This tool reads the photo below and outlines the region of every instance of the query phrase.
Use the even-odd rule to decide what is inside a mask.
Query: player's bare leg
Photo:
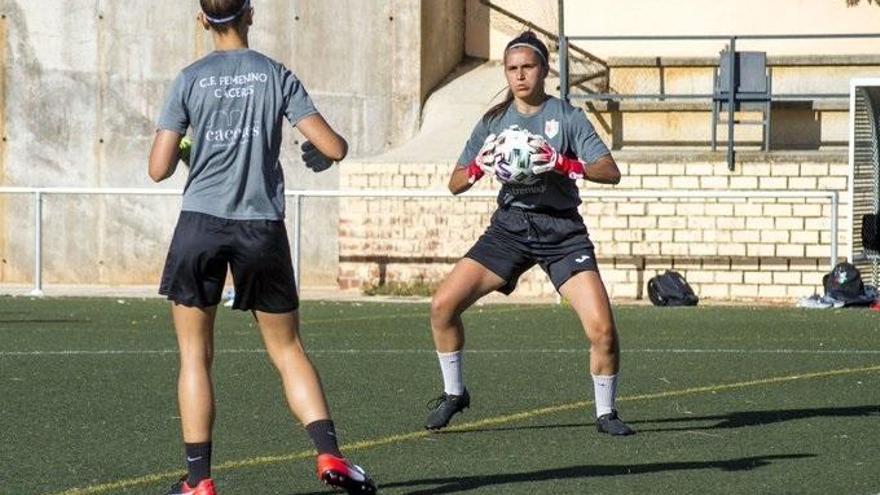
[[[603,283],[598,273],[590,271],[582,271],[573,276],[560,287],[559,293],[568,300],[581,321],[585,332],[591,344],[590,355],[590,370],[593,375],[612,375],[618,373],[619,363],[619,343],[610,303]]]
[[[591,344],[590,353],[590,371],[593,377],[597,420],[597,429],[601,432],[617,435],[628,435],[635,432],[619,419],[614,403],[616,396],[617,375],[619,368],[619,340],[608,296],[599,273],[591,271],[584,271],[576,274],[563,284],[559,291],[570,303],[581,321],[585,332]]]
[[[170,488],[169,494],[198,494],[211,495],[215,493],[213,481],[210,477],[212,428],[215,414],[211,369],[213,358],[213,329],[216,307],[201,308],[184,306],[174,303],[171,308],[179,349],[178,401],[181,420],[182,432],[186,452],[187,474]]]
[[[278,314],[254,311],[269,358],[279,373],[289,408],[306,428],[319,453],[316,461],[318,478],[330,485],[344,489],[351,494],[372,494],[376,492],[375,485],[361,468],[353,464],[343,457],[337,444],[336,435],[318,373],[305,351],[299,333],[299,311]]]
[[[293,414],[305,425],[318,420],[329,419],[330,416],[320,379],[317,372],[306,353],[299,335],[299,316],[297,311],[278,314],[255,311],[268,357],[279,373],[288,405]]]
[[[464,343],[464,329],[460,314],[482,297],[496,290],[504,285],[504,280],[477,262],[469,258],[463,258],[454,267],[452,271],[441,284],[433,295],[430,312],[432,334],[437,352],[452,352],[462,350]]]
[[[186,443],[210,442],[214,416],[214,400],[211,373],[211,367],[213,359],[213,329],[216,307],[203,308],[189,307],[173,303],[172,312],[179,347],[180,365],[178,380],[178,400],[181,418],[183,438]]]
[[[503,286],[505,280],[470,258],[462,258],[433,295],[430,313],[432,334],[440,362],[444,380],[444,393],[432,402],[425,428],[433,430],[445,427],[453,415],[469,407],[470,397],[463,383],[461,368],[461,355],[464,344],[464,329],[461,314],[483,296]]]

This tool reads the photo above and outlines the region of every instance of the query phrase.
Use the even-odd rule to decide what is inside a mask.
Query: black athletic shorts
[[[228,265],[231,269],[235,290],[234,309],[259,311],[271,313],[283,313],[296,310],[299,304],[288,240],[284,222],[280,220],[231,220],[196,212],[182,211],[172,239],[158,293],[183,306],[203,308],[218,305],[221,299]]]
[[[537,212],[510,207],[498,209],[493,215],[489,227],[465,256],[476,261],[503,279],[507,283],[498,290],[508,295],[515,289],[519,276],[537,263],[548,274],[557,291],[569,278],[582,271],[598,271],[593,245],[589,238],[587,230],[582,218],[576,210],[564,212]]]

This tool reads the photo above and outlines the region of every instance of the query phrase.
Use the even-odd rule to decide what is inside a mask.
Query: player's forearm
[[[332,161],[338,162],[344,159],[348,151],[348,145],[345,139],[334,130],[330,126],[322,116],[316,113],[302,119],[296,125],[297,129],[302,133],[306,140],[312,143],[319,152]]]
[[[597,161],[584,168],[584,179],[594,182],[605,184],[618,184],[621,178],[621,174],[613,158],[609,155],[597,159]]]
[[[449,179],[448,188],[452,194],[457,195],[462,193],[468,190],[472,187],[473,183],[469,181],[468,168],[457,165]]]
[[[159,182],[168,178],[175,172],[177,163],[179,159],[179,144],[181,137],[179,134],[169,131],[162,130],[157,133],[150,153],[148,169],[148,174],[154,182]]]
[[[348,151],[348,143],[343,137],[336,133],[336,139],[333,140],[330,148],[325,155],[334,162],[342,161],[347,155]]]
[[[157,183],[162,181],[172,176],[176,169],[176,165],[162,166],[156,166],[154,167],[151,162],[149,169],[149,175],[152,180]]]

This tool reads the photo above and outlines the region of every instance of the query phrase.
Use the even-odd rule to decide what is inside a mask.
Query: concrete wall
[[[565,5],[565,30],[568,35],[665,35],[839,33],[875,33],[880,22],[880,6],[863,0],[858,6],[848,7],[846,0],[724,0],[708,2],[704,0],[677,0],[673,2],[658,2],[654,0],[632,0],[623,4],[615,0],[566,0]],[[528,23],[551,32],[557,32],[558,0],[490,0],[491,8],[481,0],[467,0],[466,54],[482,58],[500,59],[507,40],[527,28]],[[676,55],[683,56],[715,56],[725,41],[674,43],[602,42],[592,41],[578,44],[599,57]],[[774,55],[799,54],[867,54],[880,52],[880,40],[834,40],[744,41],[737,45],[742,49],[760,49]]]
[[[420,102],[424,102],[429,92],[437,86],[460,62],[464,54],[465,22],[465,6],[463,0],[423,0],[421,18],[421,81]]]
[[[565,30],[568,35],[722,35],[828,33],[876,33],[880,24],[880,6],[864,1],[858,6],[848,7],[846,0],[723,0],[708,2],[704,0],[677,0],[673,2],[658,2],[650,0],[634,0],[626,3],[626,8],[620,8],[620,2],[608,0],[572,1],[565,1]],[[865,54],[876,53],[880,50],[880,39],[858,40],[786,40],[782,41],[746,40],[737,43],[737,48],[742,50],[755,49],[766,51],[771,55]],[[603,58],[611,56],[716,55],[726,41],[701,42],[665,42],[627,43],[590,41],[581,43],[589,51]]]
[[[493,0],[488,7],[483,0],[466,0],[466,53],[471,56],[498,60],[502,57],[504,48],[511,38],[529,28],[529,24],[553,33],[558,32],[557,0]],[[580,3],[572,0],[568,3]]]
[[[0,132],[0,185],[29,186],[182,187],[183,172],[162,186],[153,186],[145,176],[146,160],[157,113],[168,85],[181,68],[211,49],[210,35],[196,26],[197,1],[120,2],[109,0],[0,0]],[[324,115],[351,143],[352,158],[373,155],[406,144],[419,128],[421,105],[464,54],[497,59],[508,40],[528,27],[556,32],[556,0],[494,0],[489,7],[480,0],[260,0],[251,40],[253,47],[287,64],[299,74]],[[46,283],[155,283],[179,207],[178,198],[78,198],[51,196],[44,201]],[[568,33],[619,34],[794,32],[865,32],[879,24],[880,8],[870,3],[847,9],[844,0],[714,1],[711,8],[699,0],[676,1],[674,9],[646,0],[628,3],[625,9],[610,0],[582,2],[565,2]],[[396,247],[384,245],[385,254],[399,251],[410,268],[423,262],[444,274],[446,256],[457,258],[483,226],[492,204],[468,210],[464,201],[441,204],[462,217],[462,237],[450,244],[444,236],[450,220],[428,214],[417,225],[399,224],[389,233],[355,203],[309,199],[303,216],[305,224],[303,277],[306,284],[333,284],[340,273],[349,284],[352,270],[373,270],[365,260],[383,253],[373,241],[363,242],[358,233],[369,228],[401,243]],[[802,188],[815,177],[815,188],[839,187],[840,163],[813,159],[771,167],[766,181],[761,179],[770,158],[758,160],[741,172],[754,180],[720,174],[720,160],[705,159],[712,172],[673,161],[621,161],[628,173],[640,181],[636,189],[673,181],[681,167],[700,184],[739,188],[756,181],[756,187]],[[289,188],[386,187],[443,188],[450,163],[390,162],[380,165],[352,162],[317,176],[299,164],[296,132],[289,130],[282,157]],[[0,283],[30,282],[33,262],[33,206],[29,196],[0,197]],[[845,53],[834,41],[808,46],[801,42],[783,42],[776,53]],[[622,139],[653,140],[652,129],[670,129],[668,121],[627,124],[626,132],[644,129],[643,134],[622,134]],[[488,102],[498,89],[494,80],[465,89],[468,97]],[[637,46],[599,52],[609,56],[660,54]],[[618,242],[616,230],[600,225],[595,230],[600,243]],[[602,253],[607,261],[634,255],[634,243],[626,256],[621,250]],[[424,238],[423,244],[397,236],[403,227]],[[811,283],[822,268],[817,262],[800,283]],[[689,135],[704,139],[706,124],[700,120]],[[607,217],[637,217],[622,206]],[[364,207],[372,214],[393,214],[382,206]],[[857,41],[858,52],[877,50],[875,45]],[[719,46],[701,47],[700,54],[715,55]],[[825,170],[833,184],[822,182],[816,171]],[[774,132],[795,132],[796,127],[774,126]],[[798,24],[783,21],[798,12]],[[761,11],[764,15],[758,22],[748,14]],[[470,129],[474,120],[469,117],[460,125]],[[456,156],[461,143],[456,143],[448,154]],[[801,216],[806,226],[814,210]],[[344,234],[337,244],[337,228]]]
[[[0,162],[0,185],[17,186],[182,187],[185,174],[181,172],[162,186],[153,186],[146,175],[146,161],[154,130],[154,123],[167,87],[180,69],[212,49],[210,35],[196,25],[197,1],[122,2],[107,0],[0,0],[0,52],[3,56],[0,128],[4,130]],[[356,0],[261,0],[257,5],[250,46],[287,64],[300,76],[325,118],[350,140],[351,156],[373,154],[406,141],[418,129],[420,105],[426,91],[422,83],[419,44],[422,26],[421,0],[360,1]],[[51,198],[45,203],[44,252],[47,282],[149,283],[156,282],[179,205],[177,198]],[[0,282],[30,282],[33,260],[32,207],[29,197],[0,197]],[[308,201],[304,217],[313,220],[304,239],[304,278],[309,283],[334,284],[336,272],[336,202]],[[287,131],[282,157],[288,188],[337,188],[339,169],[317,175],[301,167],[295,131]],[[426,80],[434,83],[456,57],[450,52]],[[435,30],[433,39],[448,49],[456,32]],[[455,2],[445,2],[446,9],[436,9],[451,18]]]

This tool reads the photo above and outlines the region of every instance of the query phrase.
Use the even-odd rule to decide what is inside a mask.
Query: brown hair
[[[243,17],[243,16],[250,4],[250,0],[200,0],[200,6],[205,15],[206,19],[214,30],[222,33],[231,28],[237,28]]]
[[[545,69],[549,69],[549,52],[545,44],[531,31],[525,31],[509,42],[504,50],[505,61],[507,53],[511,48],[525,46],[532,48],[538,54]],[[488,124],[491,120],[498,118],[504,113],[513,101],[514,97],[512,91],[508,88],[507,93],[503,101],[493,106],[483,115],[482,119],[484,124]]]

